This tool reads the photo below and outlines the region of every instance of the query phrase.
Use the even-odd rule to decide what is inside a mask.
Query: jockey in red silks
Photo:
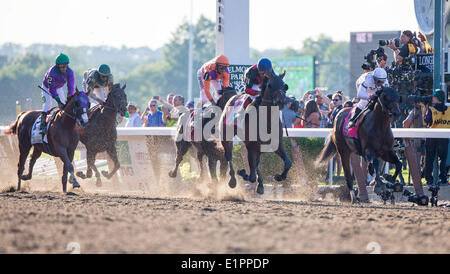
[[[220,55],[215,58],[211,60],[206,63],[198,70],[197,75],[198,80],[201,91],[201,96],[202,104],[206,104],[209,102],[213,105],[217,105],[210,91],[210,86],[211,88],[211,84],[216,92],[217,101],[222,96],[218,92],[222,90],[223,87],[228,87],[230,83],[230,74],[227,68],[229,65],[229,61],[227,57],[223,55]]]
[[[263,84],[269,79],[273,77],[274,73],[272,66],[272,64],[270,60],[266,58],[261,58],[258,63],[251,67],[246,70],[242,79],[245,87],[245,93],[249,95],[253,100],[260,95]]]

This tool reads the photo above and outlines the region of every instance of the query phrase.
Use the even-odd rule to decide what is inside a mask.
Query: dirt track
[[[450,253],[450,212],[448,208],[429,208],[412,207],[408,204],[388,205],[373,204],[358,206],[342,203],[329,202],[273,201],[254,198],[222,198],[218,200],[210,200],[203,198],[158,198],[154,195],[124,195],[102,194],[82,191],[72,195],[62,194],[59,189],[55,191],[38,191],[28,189],[28,192],[0,193],[0,253],[69,253],[66,248],[71,241],[79,244],[81,253],[371,253],[371,245],[379,245],[381,253]]]

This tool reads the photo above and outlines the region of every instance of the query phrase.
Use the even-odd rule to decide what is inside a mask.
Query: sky
[[[168,42],[173,32],[183,21],[190,18],[190,0],[74,0],[70,1],[60,0],[0,0],[0,45],[7,42],[19,43],[27,46],[33,43],[43,43],[62,44],[71,46],[90,45],[105,45],[115,47],[134,47],[147,46],[155,50]],[[351,31],[380,31],[409,29],[416,31],[418,27],[414,11],[414,0],[262,0],[250,0],[249,22],[250,26],[250,47],[260,50],[272,48],[279,49],[288,47],[300,48],[303,40],[310,37],[317,37],[321,32],[338,41],[349,41]],[[194,22],[201,14],[215,22],[216,0],[192,0]]]

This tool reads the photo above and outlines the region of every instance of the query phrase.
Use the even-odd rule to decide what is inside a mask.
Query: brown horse
[[[288,172],[292,165],[292,163],[287,154],[282,139],[283,135],[282,130],[281,123],[279,119],[279,112],[284,106],[288,87],[283,81],[284,74],[281,76],[275,75],[264,84],[262,88],[262,95],[256,99],[245,108],[245,115],[241,116],[238,120],[243,119],[244,125],[245,136],[239,136],[238,121],[232,126],[227,126],[225,122],[230,114],[232,108],[231,104],[235,98],[244,95],[237,95],[228,102],[219,122],[223,147],[225,151],[225,156],[230,169],[229,173],[231,177],[228,184],[232,188],[236,187],[236,183],[235,172],[232,163],[233,140],[229,138],[238,135],[240,139],[244,141],[248,152],[248,161],[250,169],[250,175],[246,174],[244,169],[239,171],[238,174],[252,183],[256,182],[256,173],[258,176],[258,181],[257,194],[264,194],[263,179],[259,168],[260,156],[262,152],[262,145],[267,145],[275,141],[277,147],[273,147],[269,150],[274,152],[284,160],[284,169],[282,173],[275,176],[276,181],[285,180]],[[264,132],[272,134],[277,132],[276,140],[271,137],[260,135]],[[278,126],[272,124],[272,119],[278,120]],[[272,115],[272,110],[276,110],[276,115]],[[227,135],[227,130],[233,131]],[[257,118],[252,120],[251,116]],[[263,109],[267,112],[264,114]]]
[[[389,178],[393,183],[401,170],[402,165],[393,149],[394,139],[391,127],[391,120],[395,121],[400,116],[399,99],[398,93],[391,88],[384,87],[376,100],[369,104],[374,104],[373,110],[367,112],[361,116],[357,132],[357,139],[345,136],[343,132],[346,125],[345,120],[351,110],[350,108],[345,108],[340,111],[335,119],[333,130],[315,165],[323,164],[338,152],[341,158],[347,185],[351,195],[352,203],[358,202],[359,200],[353,186],[353,182],[350,167],[350,155],[354,152],[363,157],[367,162],[372,164],[375,170],[375,178],[376,184],[374,188],[374,192],[379,195],[383,195],[386,191],[386,186],[382,181],[379,172],[379,162],[377,158],[395,164],[396,169],[394,175]]]
[[[169,177],[175,178],[177,175],[178,168],[189,148],[193,146],[196,148],[197,154],[197,158],[200,164],[200,178],[203,179],[205,175],[202,162],[203,162],[203,156],[207,155],[208,161],[208,166],[211,178],[214,182],[218,182],[216,171],[216,165],[217,161],[220,161],[220,176],[225,176],[228,166],[225,159],[223,149],[217,146],[220,144],[216,141],[206,140],[202,133],[201,141],[192,140],[188,141],[183,138],[184,130],[189,130],[187,126],[185,126],[189,121],[188,116],[189,118],[190,113],[186,113],[179,117],[177,128],[177,134],[175,143],[177,154],[175,166],[169,173]],[[229,99],[236,95],[236,91],[231,88],[225,88],[221,91],[222,95],[216,104],[222,112]],[[201,116],[201,127],[199,127],[202,131],[207,124],[215,120],[216,116],[222,113],[212,115],[209,117]]]
[[[67,175],[70,173],[74,189],[80,186],[76,180],[72,163],[74,153],[79,141],[79,134],[76,128],[77,121],[80,126],[85,126],[88,122],[87,112],[88,108],[89,100],[86,94],[77,90],[75,94],[69,97],[66,104],[56,115],[53,121],[49,126],[47,135],[49,150],[45,150],[45,152],[59,158],[63,161],[64,165],[62,180],[63,192],[67,192]],[[18,166],[18,185],[17,190],[21,189],[21,180],[30,180],[32,177],[33,168],[36,161],[41,155],[45,148],[43,144],[31,145],[31,130],[36,119],[41,115],[42,111],[27,111],[19,114],[15,122],[9,128],[6,132],[8,134],[17,134],[19,143],[20,156]],[[24,167],[27,157],[32,146],[33,152],[29,165],[29,170],[27,175],[23,175]]]
[[[100,173],[97,169],[95,165],[96,154],[106,151],[109,156],[114,163],[114,169],[108,173],[107,171],[102,171],[102,175],[109,179],[113,176],[120,167],[116,147],[117,134],[116,123],[117,113],[120,113],[124,117],[126,113],[127,99],[125,92],[126,84],[120,87],[120,84],[114,84],[106,100],[106,102],[97,107],[93,111],[89,113],[89,123],[85,128],[81,129],[80,136],[80,141],[85,145],[87,152],[87,170],[85,175],[82,171],[77,172],[77,176],[83,179],[90,178],[92,177],[92,170],[94,170],[96,177],[96,184],[98,187],[102,186]]]

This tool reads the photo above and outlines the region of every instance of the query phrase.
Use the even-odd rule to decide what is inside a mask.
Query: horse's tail
[[[319,157],[315,162],[315,166],[318,167],[325,165],[328,160],[334,156],[337,152],[337,150],[332,138],[331,134],[330,134],[327,139],[327,141],[319,156]]]
[[[24,112],[23,112],[19,114],[17,118],[14,122],[10,124],[9,128],[4,131],[5,134],[7,135],[16,134],[17,132],[17,128],[20,117],[22,116]]]

